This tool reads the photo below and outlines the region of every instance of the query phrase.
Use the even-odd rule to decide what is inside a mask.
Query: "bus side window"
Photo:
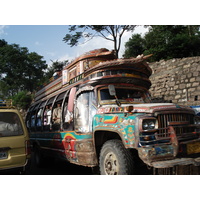
[[[61,117],[61,102],[56,102],[55,105],[54,109],[53,107],[52,118],[52,129],[54,130],[58,130],[60,129]]]
[[[51,124],[52,116],[51,118],[52,112],[52,105],[55,98],[55,96],[47,100],[47,102],[45,106],[45,108],[43,114],[43,129],[46,131],[50,131],[51,129],[51,127],[50,127],[52,123]]]
[[[65,122],[70,124],[73,119],[73,113],[71,112],[67,109],[66,110],[64,121]]]
[[[44,111],[43,124],[44,126],[49,125],[50,125],[51,111],[51,109],[52,107],[48,105],[47,104]]]
[[[58,106],[53,109],[53,113],[52,117],[54,125],[55,124],[60,124],[61,120],[61,105],[60,101],[59,104],[58,102],[56,106]]]
[[[70,92],[67,92],[64,100],[63,109],[62,122],[63,120],[63,129],[68,130],[72,130],[74,129],[73,120],[73,112],[74,102],[76,89],[75,87],[71,89]]]
[[[63,121],[62,117],[63,109],[63,101],[66,96],[68,92],[69,91],[64,91],[66,92],[63,92],[56,96],[56,98],[53,104],[52,119],[52,129],[55,130],[60,130],[58,129],[62,130],[63,128]]]
[[[73,130],[73,108],[75,95],[76,89],[75,87],[73,88],[69,91],[70,90],[66,91],[66,92],[63,99],[62,110],[63,111],[62,114],[62,118],[61,123],[62,121],[61,127],[62,129],[70,131]]]
[[[35,123],[35,116],[33,110],[35,106],[31,107],[28,111],[26,118],[26,124],[29,131],[32,131],[34,129]]]
[[[51,118],[52,109],[52,105],[50,104],[51,105],[46,105],[43,116],[43,126],[45,131],[50,130]]]
[[[30,121],[31,119],[30,126],[31,131],[35,131],[35,126],[36,122],[35,124],[36,117],[35,115],[36,115],[35,111],[32,111]]]
[[[37,127],[41,127],[42,124],[41,123],[42,109],[43,108],[40,108],[37,113],[37,118],[36,122],[37,120],[36,125]]]
[[[30,131],[30,112],[29,110],[26,116],[26,119],[25,120],[27,129]]]
[[[68,131],[71,126],[69,125],[72,123],[73,119],[73,113],[69,111],[68,106],[68,99],[67,97],[64,104],[63,117],[63,127],[64,129],[68,129]]]

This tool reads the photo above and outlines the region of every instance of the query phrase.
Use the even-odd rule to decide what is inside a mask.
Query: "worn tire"
[[[101,150],[100,155],[99,161],[100,173],[102,175],[127,175],[134,174],[134,161],[133,156],[130,151],[129,149],[126,149],[121,141],[116,139],[115,139],[105,142]]]

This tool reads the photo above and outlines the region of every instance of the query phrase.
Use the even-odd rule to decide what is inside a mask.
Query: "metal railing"
[[[9,108],[13,106],[12,101],[12,99],[8,99],[4,100],[0,99],[0,108]]]

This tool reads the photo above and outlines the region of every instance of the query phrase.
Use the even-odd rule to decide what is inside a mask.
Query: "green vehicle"
[[[99,49],[87,53],[81,56],[65,67],[58,78],[46,85],[36,93],[35,102],[30,108],[26,118],[27,127],[29,131],[32,147],[34,151],[35,159],[38,166],[44,165],[47,159],[60,158],[74,164],[91,167],[99,173],[103,175],[148,174],[152,173],[156,174],[159,169],[170,169],[168,173],[177,174],[178,166],[185,166],[187,167],[200,165],[200,158],[199,117],[195,115],[194,110],[188,107],[179,106],[172,103],[152,103],[150,95],[148,91],[151,85],[149,78],[152,72],[146,61],[149,56],[127,59],[115,59],[114,52],[103,49]]]

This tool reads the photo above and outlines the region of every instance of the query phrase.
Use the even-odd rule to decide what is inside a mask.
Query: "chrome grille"
[[[184,123],[190,124],[194,124],[194,115],[185,113],[170,113],[168,114],[158,114],[157,119],[158,119],[159,137],[167,137],[170,135],[167,135],[167,129],[166,129],[170,123],[171,122],[176,123],[178,126],[178,122],[180,122],[180,124],[186,122]],[[190,133],[194,131],[194,128],[185,126],[178,127],[174,126],[175,131],[177,136],[182,136],[183,133]]]

